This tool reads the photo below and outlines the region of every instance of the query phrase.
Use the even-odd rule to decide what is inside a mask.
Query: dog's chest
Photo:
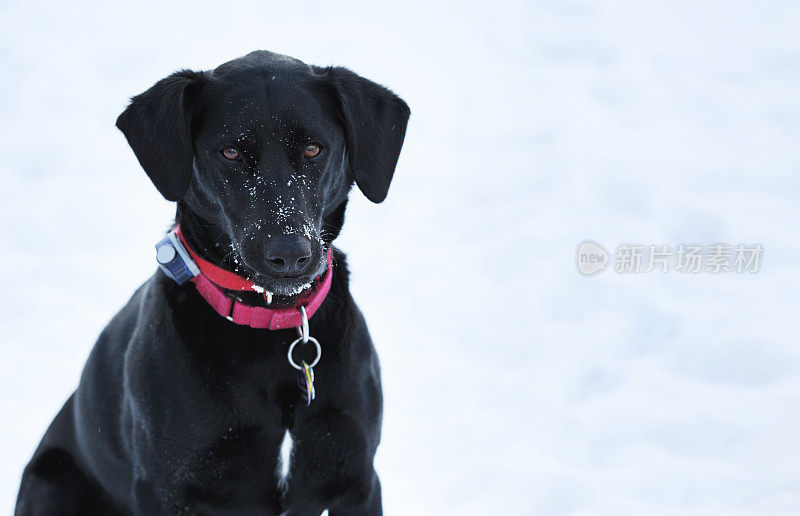
[[[291,473],[291,455],[294,444],[288,432],[284,429],[251,427],[231,428],[220,434],[214,442],[188,459],[184,474],[178,482],[182,485],[178,492],[182,493],[185,500],[190,500],[194,511],[206,507],[218,510],[249,506],[255,503],[261,506],[273,508],[279,503],[281,494]]]

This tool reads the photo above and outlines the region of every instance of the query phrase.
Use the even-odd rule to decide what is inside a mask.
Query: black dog
[[[321,342],[324,355],[315,370],[316,399],[308,406],[302,378],[287,360],[287,346],[298,337],[296,329],[253,329],[220,316],[191,283],[179,285],[159,269],[133,296],[101,334],[87,362],[78,387],[51,424],[23,475],[16,514],[320,514],[325,508],[333,515],[373,515],[382,513],[379,481],[372,464],[380,438],[382,403],[378,361],[364,319],[349,293],[345,255],[333,248],[332,284],[326,298],[310,322],[310,334]],[[294,307],[326,274],[326,256],[342,225],[349,191],[354,183],[374,203],[385,199],[403,141],[409,114],[408,106],[390,91],[343,68],[309,66],[297,60],[268,52],[255,52],[208,72],[178,71],[136,97],[116,121],[145,171],[164,197],[177,203],[177,222],[187,246],[203,258],[275,294],[272,300],[257,292],[237,292],[240,304],[279,308]],[[281,477],[280,449],[287,431],[294,443],[287,477]],[[296,362],[303,353],[314,356],[313,346],[298,345]]]

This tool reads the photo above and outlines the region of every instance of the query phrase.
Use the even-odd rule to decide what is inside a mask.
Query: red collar
[[[330,289],[332,278],[332,251],[328,249],[326,272],[314,280],[314,287],[305,295],[299,298],[294,307],[278,308],[270,308],[248,305],[225,292],[225,290],[234,290],[252,292],[263,292],[263,290],[252,282],[230,271],[223,269],[200,257],[188,244],[177,224],[175,231],[183,245],[201,272],[191,279],[201,296],[221,315],[234,323],[254,328],[276,330],[302,326],[302,317],[299,307],[304,306],[308,319],[312,317],[324,300]]]

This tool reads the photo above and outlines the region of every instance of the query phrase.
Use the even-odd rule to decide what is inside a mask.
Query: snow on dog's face
[[[409,112],[404,102],[388,90],[345,69],[312,67],[292,58],[261,51],[227,63],[210,72],[178,71],[135,98],[117,122],[146,172],[166,199],[178,201],[178,218],[189,240],[207,257],[279,295],[297,294],[325,269],[326,250],[341,228],[348,192],[354,181],[368,198],[376,203],[385,199],[403,140]]]
[[[350,184],[346,165],[344,129],[336,122],[336,107],[332,100],[303,82],[311,79],[282,66],[259,68],[226,65],[214,71],[215,80],[205,85],[205,101],[197,117],[194,142],[195,162],[189,193],[185,199],[188,208],[205,221],[215,220],[227,237],[229,265],[255,280],[270,291],[280,294],[289,294],[306,285],[325,268],[326,242],[322,239],[324,218],[345,200]]]

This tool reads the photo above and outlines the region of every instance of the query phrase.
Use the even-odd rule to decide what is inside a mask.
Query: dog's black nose
[[[293,234],[291,235],[283,235],[273,236],[268,239],[265,250],[267,267],[275,273],[283,275],[293,275],[301,272],[310,264],[312,253],[312,247],[309,239],[301,235]]]

